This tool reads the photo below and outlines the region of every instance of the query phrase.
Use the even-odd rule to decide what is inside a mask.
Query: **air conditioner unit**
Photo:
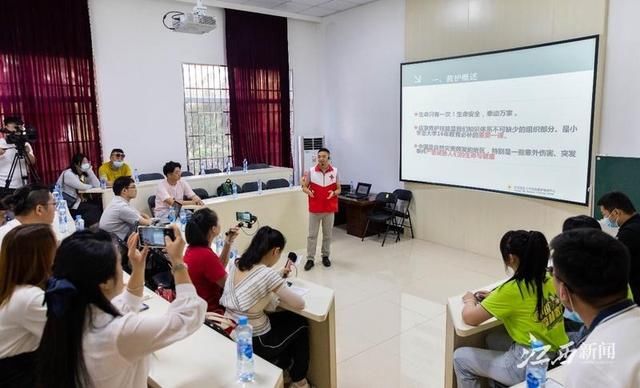
[[[299,166],[298,177],[303,176],[305,171],[306,171],[317,163],[317,154],[318,150],[324,147],[324,137],[320,136],[314,137],[306,137],[300,136],[298,139],[298,156]]]

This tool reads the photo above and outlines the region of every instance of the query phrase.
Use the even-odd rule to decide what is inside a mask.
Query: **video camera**
[[[37,133],[36,129],[30,126],[25,126],[21,125],[17,127],[15,132],[4,129],[3,132],[6,134],[5,139],[8,144],[14,144],[19,151],[24,151],[26,146],[26,142],[33,142],[37,140]]]

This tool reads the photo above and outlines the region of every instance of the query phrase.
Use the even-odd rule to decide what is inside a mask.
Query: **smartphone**
[[[137,230],[139,234],[139,246],[148,246],[152,248],[163,248],[166,246],[165,241],[165,236],[169,236],[173,240],[175,240],[175,236],[172,228],[168,227],[148,226],[139,226]]]
[[[236,212],[236,217],[237,221],[246,223],[250,223],[252,220],[252,214],[249,212]]]

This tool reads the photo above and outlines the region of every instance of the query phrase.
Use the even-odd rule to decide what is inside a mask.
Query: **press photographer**
[[[39,180],[33,168],[35,161],[35,157],[29,141],[34,141],[36,137],[35,129],[29,128],[25,128],[24,123],[20,117],[4,117],[4,126],[0,131],[0,173],[0,198],[11,194],[17,189],[32,181],[37,181]]]

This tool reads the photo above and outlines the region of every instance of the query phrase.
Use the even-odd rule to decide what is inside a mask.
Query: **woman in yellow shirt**
[[[530,342],[533,337],[551,348],[546,357],[553,360],[558,349],[569,342],[563,323],[563,308],[547,270],[550,253],[547,241],[542,233],[535,231],[508,231],[501,240],[500,247],[503,261],[508,270],[514,274],[504,283],[491,292],[484,291],[474,294],[467,292],[463,298],[464,306],[462,313],[463,321],[470,325],[477,325],[493,317],[503,322],[506,332],[488,336],[487,343],[488,349],[465,347],[455,350],[453,362],[459,388],[480,387],[481,378],[486,378],[508,386],[524,381],[527,356],[530,352]]]

